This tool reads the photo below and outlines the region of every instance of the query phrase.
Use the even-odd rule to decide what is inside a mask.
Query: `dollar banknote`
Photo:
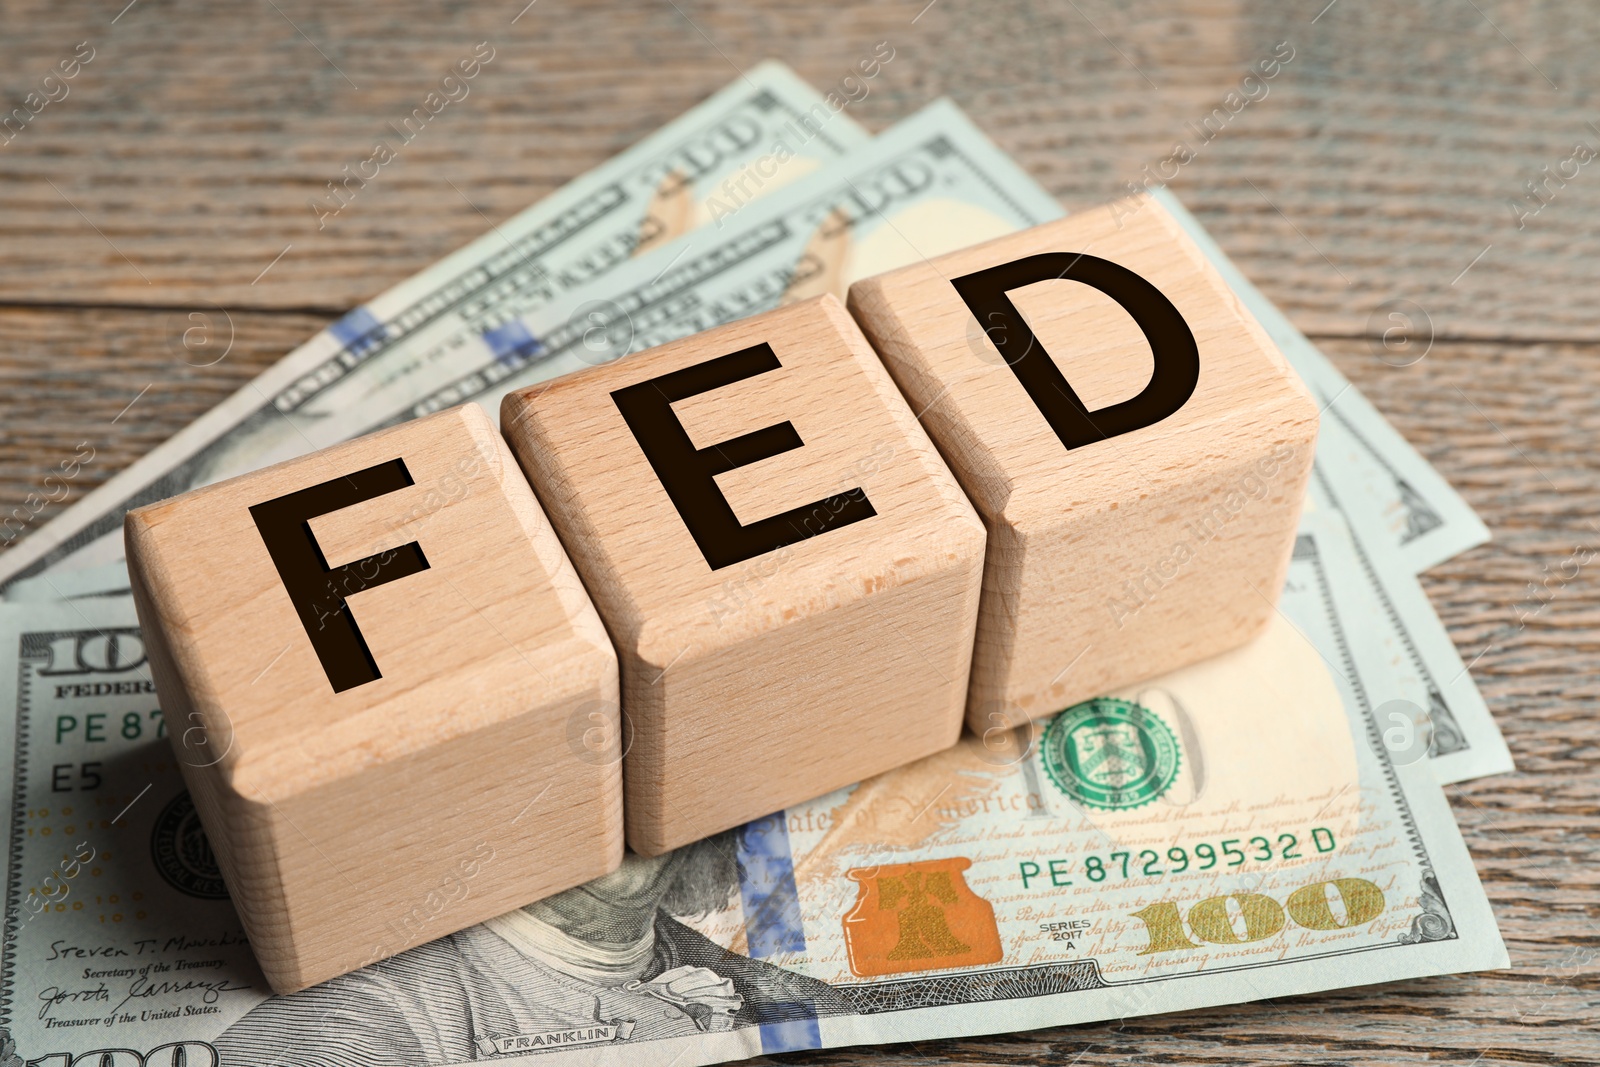
[[[96,565],[121,556],[121,518],[129,509],[357,435],[346,413],[361,402],[392,396],[391,406],[402,406],[485,359],[514,358],[522,339],[516,319],[721,215],[783,188],[869,141],[868,134],[842,110],[843,96],[824,97],[779,63],[766,62],[641,142],[428,268],[355,309],[282,359],[215,409],[102,485],[0,557],[0,585],[53,568]],[[891,48],[870,60],[873,71],[893,57]],[[227,312],[218,308],[211,329],[223,332]],[[216,341],[193,359],[215,362]]]
[[[1357,538],[1375,555],[1396,556],[1416,574],[1490,539],[1488,529],[1470,506],[1303,333],[1242,273],[1171,191],[1163,187],[1152,194],[1173,213],[1222,274],[1231,288],[1270,335],[1319,400],[1322,415],[1317,454],[1326,479],[1338,487],[1342,508]]]
[[[520,320],[527,342],[516,356],[481,362],[400,411],[373,404],[352,409],[347,417],[365,431],[474,400],[496,415],[504,393],[825,292],[843,298],[850,282],[1059,217],[1062,208],[947,99],[922,109],[815,175],[636,260]]]
[[[6,1063],[140,1067],[443,1064],[485,1060],[686,1065],[799,1049],[958,1036],[1154,1013],[1508,964],[1490,909],[1436,779],[1388,711],[1414,693],[1351,594],[1360,564],[1339,528],[1311,519],[1296,545],[1281,608],[1265,635],[1236,652],[1068,709],[1032,728],[965,737],[954,749],[652,860],[630,855],[616,873],[292,996],[270,996],[255,965],[163,732],[185,727],[162,719],[131,605],[121,597],[0,607],[0,746],[9,772],[0,1051]],[[393,903],[394,924],[444,929],[496,849],[482,841],[446,880]]]

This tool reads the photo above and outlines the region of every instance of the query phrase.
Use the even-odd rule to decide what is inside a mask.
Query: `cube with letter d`
[[[139,616],[175,753],[258,959],[274,990],[289,993],[607,873],[623,853],[617,660],[593,605],[498,431],[482,409],[468,404],[132,511],[125,522],[126,547]]]
[[[960,733],[986,541],[982,523],[840,302],[830,296],[793,305],[506,396],[501,424],[594,599],[618,650],[623,695],[625,811],[629,846],[651,856],[950,746]]]
[[[1319,413],[1301,381],[1209,262],[1159,203],[1140,196],[855,283],[848,294],[852,310],[988,525],[990,541],[968,713],[975,732],[1006,728],[1238,646],[1266,626],[1284,580],[1315,443]]]

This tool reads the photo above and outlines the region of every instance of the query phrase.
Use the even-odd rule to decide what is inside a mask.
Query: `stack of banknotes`
[[[780,64],[759,66],[662,130],[329,326],[208,414],[0,557],[0,766],[9,776],[0,1008],[0,1064],[129,1066],[445,1064],[490,1059],[692,1066],[798,1049],[938,1038],[1110,1019],[1507,965],[1507,953],[1440,785],[1511,770],[1510,755],[1467,670],[1414,575],[1488,538],[1471,508],[1232,263],[1169,192],[1158,190],[1306,381],[1324,409],[1312,487],[1277,619],[1247,648],[1064,711],[1032,728],[965,737],[954,749],[654,860],[631,856],[617,873],[293,996],[273,997],[262,981],[175,763],[146,661],[120,555],[125,510],[466,400],[497,413],[504,392],[820,293],[843,294],[850,281],[1061,216],[1062,208],[948,101],[936,102],[874,137]],[[451,874],[392,903],[396,935],[452,929],[451,915],[496,854],[490,841],[440,841]],[[575,754],[605,759],[609,741],[575,734]],[[326,855],[328,894],[347,890],[340,855]],[[1155,769],[1162,784],[1140,795],[1121,786]],[[240,650],[267,666],[277,649]]]

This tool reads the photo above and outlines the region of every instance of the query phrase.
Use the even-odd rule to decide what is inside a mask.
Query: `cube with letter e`
[[[600,619],[504,441],[482,409],[469,404],[133,511],[126,517],[126,542],[137,607],[174,749],[254,949],[272,988],[284,993],[318,982],[606,873],[619,865],[623,852],[616,659]]]
[[[1007,727],[1239,645],[1266,625],[1285,575],[1316,438],[1318,410],[1291,368],[1199,250],[1158,202],[1141,196],[858,282],[850,288],[849,305],[982,516],[991,535],[967,716],[976,732]]]
[[[578,569],[618,649],[628,750],[623,762],[627,837],[631,848],[651,856],[950,746],[960,733],[986,540],[978,517],[843,306],[831,296],[803,302],[506,396],[501,424]]]

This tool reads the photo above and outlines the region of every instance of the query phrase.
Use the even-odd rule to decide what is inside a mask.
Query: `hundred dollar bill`
[[[1169,190],[1163,187],[1152,192],[1185,227],[1317,396],[1323,411],[1317,451],[1328,481],[1339,487],[1344,511],[1358,539],[1376,553],[1397,555],[1414,574],[1421,572],[1489,539],[1489,532],[1479,517],[1428,461],[1422,457],[1310,340],[1245,276]]]
[[[940,99],[813,176],[649,254],[519,320],[526,341],[514,356],[484,362],[399,412],[367,405],[350,415],[364,429],[415,417],[474,400],[496,415],[504,393],[824,292],[843,298],[850,282],[1061,216],[1063,210],[1042,188],[988,140],[952,102]]]
[[[719,215],[801,179],[870,139],[840,108],[837,93],[826,99],[778,62],[763,63],[669,125],[432,266],[355,309],[268,369],[223,403],[0,556],[0,585],[54,567],[90,566],[121,556],[121,517],[135,507],[355,436],[363,428],[349,424],[346,412],[364,401],[388,397],[399,407],[484,361],[520,358],[517,319]],[[874,71],[893,56],[892,49],[872,60]]]
[[[1353,614],[1382,650],[1402,691],[1382,714],[1387,738],[1396,739],[1395,760],[1428,759],[1442,784],[1514,771],[1511,754],[1467,667],[1417,579],[1396,555],[1370,551],[1352,535],[1322,459],[1316,460],[1302,531],[1317,529],[1325,539],[1343,540],[1357,566],[1347,577]]]
[[[797,1049],[937,1038],[1117,1018],[1508,964],[1494,920],[1437,782],[1381,715],[1409,691],[1348,593],[1358,563],[1347,540],[1311,524],[1297,543],[1279,618],[1250,646],[1126,691],[1076,705],[1037,727],[974,738],[931,758],[652,860],[630,855],[615,874],[289,997],[267,996],[176,773],[126,600],[0,608],[0,743],[12,776],[0,993],[0,1054],[45,1065],[425,1065],[481,1061],[694,1065]],[[488,841],[452,876],[393,904],[396,925],[443,924],[495,849]]]

